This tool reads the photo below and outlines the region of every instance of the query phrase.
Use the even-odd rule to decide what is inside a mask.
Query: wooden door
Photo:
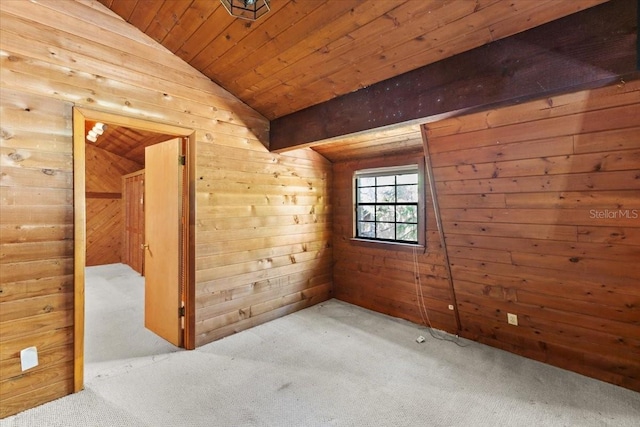
[[[144,169],[122,177],[122,193],[124,217],[124,225],[122,247],[122,258],[123,262],[131,267],[140,274],[144,276],[144,250],[141,246],[145,243],[144,236]]]
[[[179,311],[182,300],[181,268],[182,222],[182,166],[179,160],[182,154],[182,143],[180,139],[175,139],[145,148],[145,258],[145,327],[178,347],[182,345],[182,336],[181,319]]]

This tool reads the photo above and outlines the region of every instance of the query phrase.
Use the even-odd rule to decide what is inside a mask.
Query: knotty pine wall
[[[432,327],[454,333],[457,329],[455,315],[448,305],[454,305],[443,248],[434,216],[434,208],[430,191],[426,184],[426,249],[417,249],[415,253],[408,248],[385,244],[366,246],[353,242],[353,175],[356,170],[387,166],[424,162],[424,154],[409,153],[405,155],[385,156],[384,160],[376,159],[364,159],[338,162],[334,163],[333,173],[334,180],[332,196],[334,200],[333,230],[334,260],[333,276],[335,297],[366,308],[421,324],[426,324],[427,315]],[[421,313],[419,304],[422,300],[427,309],[427,314]],[[421,280],[416,284],[416,272]]]
[[[461,321],[463,336],[503,349],[625,387],[640,391],[640,192],[640,80],[598,89],[554,97],[511,107],[479,113],[426,125],[444,231]],[[507,324],[507,312],[518,315],[518,327]]]
[[[1,209],[0,216],[0,418],[37,404],[42,403],[73,392],[73,190],[71,127],[71,104],[63,101],[11,90],[4,83],[6,57],[3,53],[0,69],[2,80],[0,100],[1,167],[0,178]],[[40,365],[23,374],[20,368],[19,350],[37,345]],[[0,44],[4,44],[5,34],[1,29]]]
[[[72,109],[74,105],[195,129],[196,133],[196,308],[198,345],[327,299],[331,291],[330,202],[331,164],[308,149],[284,155],[269,154],[262,143],[268,135],[268,121],[95,1],[87,0],[0,1],[0,84],[2,171],[0,178],[2,200],[0,277],[0,418],[68,394],[73,390],[73,230]],[[40,366],[20,373],[19,350],[34,345],[38,347]]]
[[[331,224],[329,191],[331,183],[331,163],[311,150],[298,150],[285,156],[277,156],[261,149],[247,150],[234,145],[221,147],[203,143],[198,150],[197,199],[198,207],[196,261],[198,280],[196,292],[196,344],[200,345],[232,333],[281,316],[327,299],[332,291],[331,266]]]
[[[122,176],[143,169],[142,165],[87,143],[86,150],[86,265],[91,266],[118,263],[122,260],[122,247],[124,220],[124,215],[122,195]]]

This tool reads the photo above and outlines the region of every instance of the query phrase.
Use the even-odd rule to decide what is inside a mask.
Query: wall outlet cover
[[[24,371],[38,366],[38,356],[36,347],[29,347],[24,349],[20,351],[21,367],[22,371]]]

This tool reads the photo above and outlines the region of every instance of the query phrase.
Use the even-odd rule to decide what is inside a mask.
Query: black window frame
[[[426,226],[425,203],[424,168],[424,162],[412,162],[405,164],[356,170],[353,174],[353,241],[366,243],[383,245],[387,244],[415,247],[424,247],[425,243],[425,230]],[[398,202],[396,197],[395,202],[390,202],[376,201],[373,203],[367,201],[361,202],[359,199],[359,193],[358,189],[367,187],[376,188],[389,185],[359,186],[359,179],[364,178],[392,176],[404,175],[410,173],[417,174],[417,202]],[[393,222],[387,221],[377,221],[377,217],[372,221],[359,221],[358,214],[358,210],[360,206],[374,206],[374,213],[377,206],[402,206],[405,205],[415,205],[417,210],[417,219],[415,223],[411,222],[398,222],[395,216]],[[394,223],[394,233],[397,232],[396,224],[416,224],[417,236],[417,240],[404,240],[364,236],[360,234],[358,226],[360,222],[368,222],[373,224],[376,229],[378,223]],[[397,187],[407,184],[398,183],[394,177],[394,185],[397,195]]]

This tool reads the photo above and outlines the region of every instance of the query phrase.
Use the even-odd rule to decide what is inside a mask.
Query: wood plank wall
[[[86,152],[86,266],[103,265],[122,262],[122,242],[124,226],[122,194],[122,176],[144,168],[140,164],[87,143]]]
[[[197,194],[198,210],[196,260],[197,287],[196,292],[196,344],[199,345],[328,299],[332,290],[331,265],[332,256],[331,239],[331,203],[329,196],[331,181],[331,165],[325,158],[310,150],[298,150],[281,157],[261,150],[249,151],[230,144],[223,147],[212,144],[201,144],[198,154]]]
[[[364,247],[351,241],[353,234],[353,175],[356,170],[394,165],[424,162],[424,154],[410,153],[402,156],[385,156],[384,160],[376,159],[365,159],[333,163],[334,180],[332,195],[334,199],[333,231],[334,235],[334,266],[333,270],[334,292],[336,298],[376,311],[422,324],[427,323],[426,316],[434,328],[455,333],[457,328],[454,312],[448,308],[453,302],[443,248],[434,216],[434,209],[430,192],[426,185],[426,249],[416,250],[416,259],[412,250],[398,249],[392,245],[379,245],[375,247]],[[419,304],[422,300],[428,314],[421,313]],[[416,273],[419,269],[420,288],[416,285]]]
[[[640,391],[640,196],[640,80],[599,89],[554,97],[511,107],[474,114],[426,125],[443,224],[464,336],[503,349],[632,389]],[[507,312],[518,315],[518,327],[507,324]]]
[[[197,179],[196,233],[197,343],[202,344],[328,298],[331,290],[330,203],[328,192],[331,180],[331,165],[308,149],[284,155],[269,154],[263,144],[268,138],[268,121],[93,0],[0,1],[0,85],[2,169],[0,180],[2,203],[0,249],[0,418],[71,393],[73,386],[73,287],[72,105],[76,105],[193,129],[196,133]],[[19,350],[34,345],[39,349],[40,366],[20,373]]]
[[[3,84],[0,99],[0,115],[2,160],[0,178],[0,192],[2,199],[0,224],[0,418],[32,405],[54,399],[72,391],[73,327],[73,193],[71,125],[71,106],[67,102],[9,90]],[[39,366],[25,373],[21,372],[19,351],[30,346],[38,347]]]

